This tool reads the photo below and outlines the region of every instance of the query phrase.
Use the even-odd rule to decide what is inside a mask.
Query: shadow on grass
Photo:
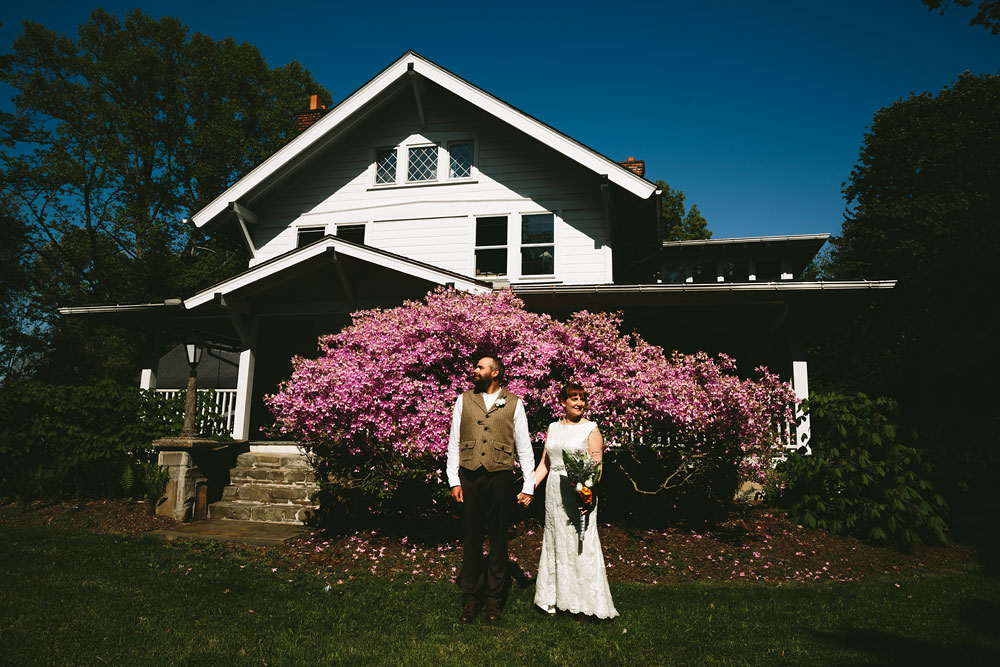
[[[870,629],[852,628],[841,632],[809,631],[811,635],[821,641],[853,653],[863,653],[869,661],[884,663],[939,665],[955,664],[970,665],[1000,665],[1000,650],[977,643],[943,646],[934,642],[900,636],[886,632]]]

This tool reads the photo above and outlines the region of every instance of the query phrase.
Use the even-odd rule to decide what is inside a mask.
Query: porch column
[[[143,355],[143,367],[140,374],[140,389],[150,391],[155,390],[157,385],[157,380],[159,353],[161,338],[159,322],[155,321],[148,335]]]
[[[792,386],[796,397],[801,401],[809,397],[807,360],[792,360]],[[811,453],[811,448],[809,444],[809,438],[811,434],[810,425],[810,417],[806,414],[804,418],[799,424],[796,430],[796,447],[805,446],[807,453]],[[796,418],[802,417],[802,411],[798,406],[796,409]]]
[[[234,423],[232,437],[237,440],[245,440],[249,438],[250,426],[250,411],[253,383],[255,360],[255,353],[253,347],[240,351],[236,399]]]
[[[809,398],[806,336],[803,330],[802,314],[794,308],[789,308],[788,327],[789,356],[791,360],[791,382],[795,397],[801,401]],[[811,447],[809,441],[811,434],[810,416],[803,414],[802,410],[797,406],[795,414],[796,419],[804,418],[793,431],[795,437],[794,448],[805,447],[806,454],[811,454]]]

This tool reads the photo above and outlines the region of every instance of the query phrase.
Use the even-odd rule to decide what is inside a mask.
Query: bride
[[[576,491],[566,476],[563,453],[586,452],[596,463],[602,460],[603,440],[597,425],[584,417],[587,405],[587,393],[581,385],[571,382],[563,387],[559,395],[564,411],[563,418],[549,425],[543,457],[535,471],[535,489],[551,471],[552,475],[546,486],[544,532],[536,585],[535,604],[549,613],[555,613],[557,609],[604,618],[618,617],[610,594],[597,527],[597,506],[596,501],[587,520],[581,547],[575,520],[579,513]]]

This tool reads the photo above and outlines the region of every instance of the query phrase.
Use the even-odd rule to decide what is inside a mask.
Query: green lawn
[[[52,529],[0,527],[0,664],[288,664],[356,663],[453,664],[859,664],[895,662],[930,664],[1000,664],[1000,577],[972,564],[966,571],[869,580],[864,582],[783,585],[692,583],[673,585],[612,584],[621,618],[599,624],[562,616],[551,618],[532,609],[532,591],[515,589],[504,620],[494,628],[481,619],[466,627],[456,621],[459,596],[454,584],[362,578],[340,584],[313,574],[275,572],[238,552]]]

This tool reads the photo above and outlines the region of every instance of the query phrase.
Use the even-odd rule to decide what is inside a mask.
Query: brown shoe
[[[459,620],[466,623],[470,622],[479,614],[479,605],[474,602],[468,602],[463,605],[462,611],[459,617]]]
[[[501,620],[502,615],[498,605],[494,603],[487,603],[485,610],[485,615],[488,620],[492,622],[496,622]]]

